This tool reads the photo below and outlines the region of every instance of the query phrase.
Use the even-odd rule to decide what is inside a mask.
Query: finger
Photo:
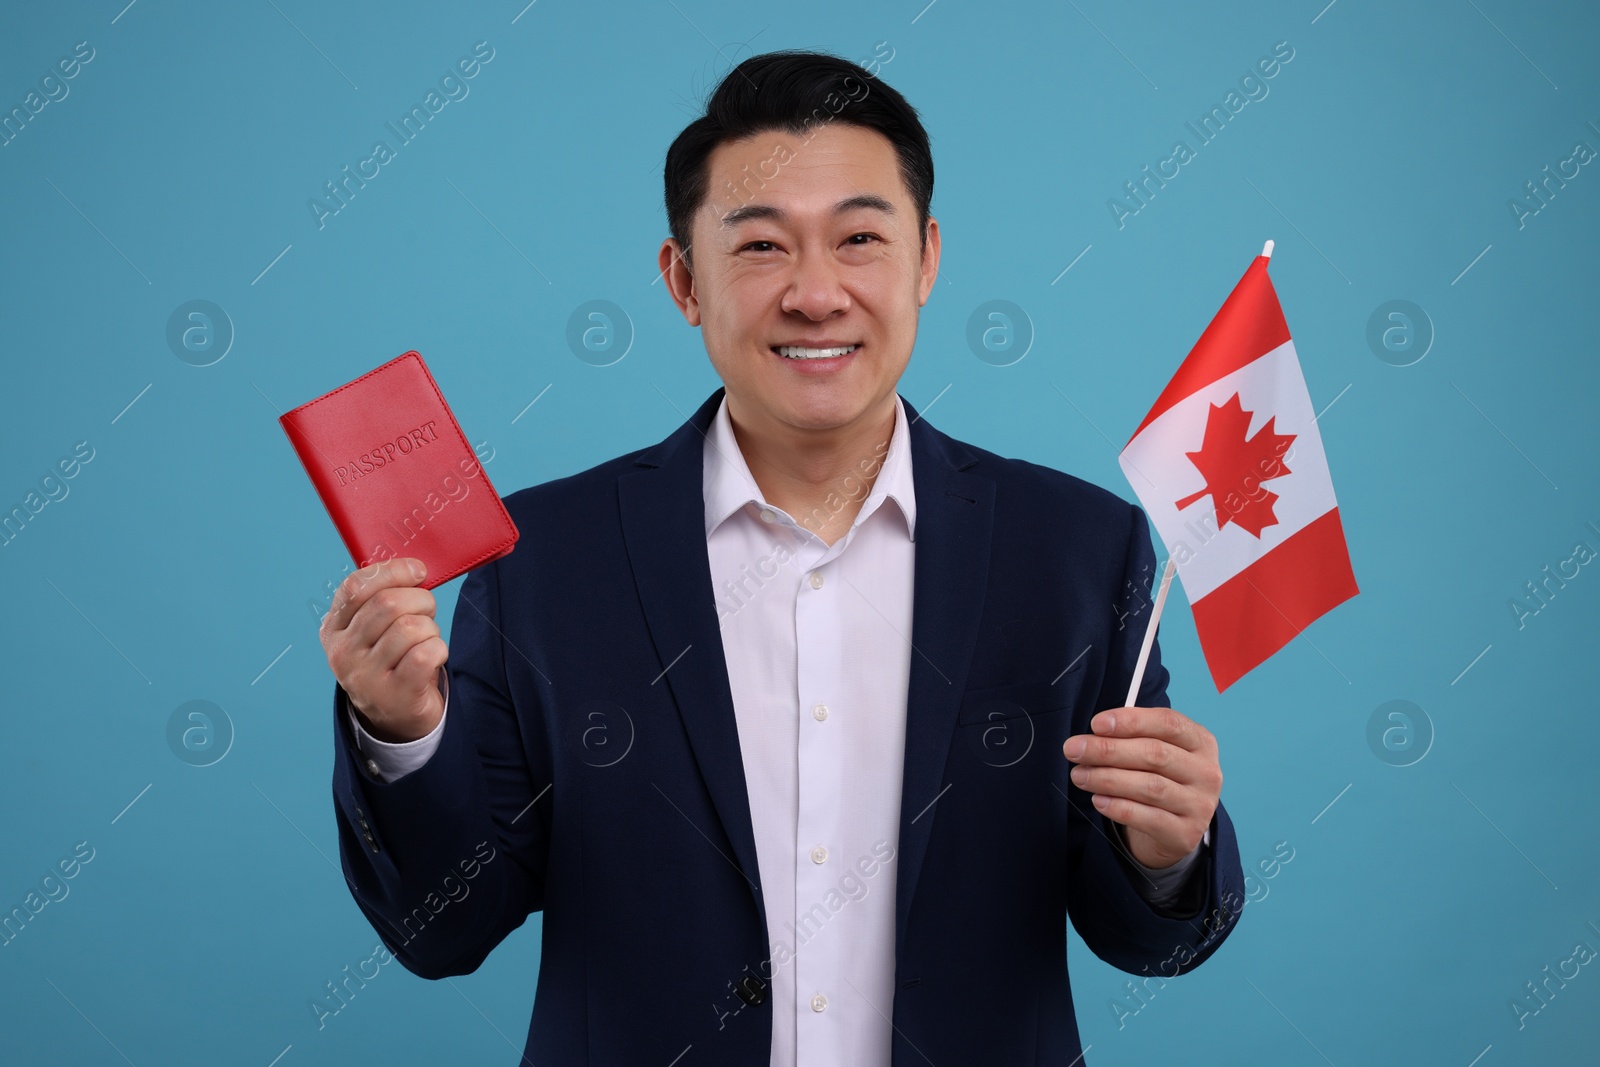
[[[375,645],[397,619],[413,614],[432,620],[436,610],[436,602],[431,591],[409,586],[390,586],[375,593],[364,603],[346,628],[346,638],[354,647],[363,648]]]
[[[1062,746],[1071,761],[1081,766],[1114,767],[1138,771],[1152,771],[1187,785],[1198,785],[1204,780],[1203,769],[1207,761],[1203,757],[1156,738],[1144,737],[1113,738],[1094,735],[1074,735]],[[1080,740],[1084,742],[1082,752],[1077,758],[1070,755],[1073,744]]]
[[[1107,818],[1121,824],[1126,828],[1138,830],[1160,841],[1184,841],[1189,833],[1188,820],[1163,809],[1123,797],[1096,794],[1093,799],[1094,806]]]
[[[420,560],[406,557],[381,562],[354,572],[345,578],[336,591],[331,608],[323,620],[323,628],[331,633],[344,630],[356,613],[367,600],[381,590],[394,586],[416,586],[425,576],[425,566]]]
[[[1214,736],[1202,726],[1186,716],[1170,708],[1121,707],[1101,711],[1090,720],[1090,728],[1096,735],[1119,737],[1154,737],[1189,751],[1203,753],[1215,746]]]
[[[396,617],[375,643],[370,662],[374,670],[391,671],[396,670],[404,657],[417,645],[440,636],[440,629],[432,618],[416,614],[404,614]]]
[[[411,647],[394,667],[395,676],[401,680],[407,690],[418,691],[435,682],[438,669],[445,664],[448,658],[448,647],[441,637],[436,635]]]
[[[1074,784],[1086,791],[1099,796],[1119,797],[1164,810],[1182,818],[1198,817],[1210,801],[1200,791],[1158,774],[1107,767],[1079,767],[1073,768],[1070,776]]]

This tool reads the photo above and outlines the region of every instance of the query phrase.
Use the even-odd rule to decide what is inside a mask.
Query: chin
[[[784,396],[780,402],[793,424],[813,429],[826,429],[847,425],[861,415],[868,403],[868,398],[853,392],[825,389]]]

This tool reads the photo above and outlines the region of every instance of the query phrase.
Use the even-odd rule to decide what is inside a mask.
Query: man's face
[[[726,388],[730,409],[744,425],[761,429],[832,430],[881,416],[910,357],[919,313],[936,279],[939,254],[938,224],[931,218],[925,250],[918,238],[916,209],[901,179],[891,142],[875,131],[834,120],[799,136],[776,130],[718,146],[710,155],[708,198],[694,218],[691,231],[693,275],[681,263],[676,241],[667,239],[659,257],[677,304],[691,326],[700,326],[708,355]],[[859,346],[847,355],[819,360],[779,355],[779,346],[828,347]]]

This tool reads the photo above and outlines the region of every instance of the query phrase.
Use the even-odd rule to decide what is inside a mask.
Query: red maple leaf
[[[1264,528],[1278,522],[1273,509],[1278,496],[1261,483],[1291,473],[1282,458],[1297,436],[1276,433],[1274,415],[1251,437],[1247,437],[1253,413],[1244,411],[1238,392],[1223,405],[1211,405],[1200,451],[1185,453],[1206,480],[1205,488],[1175,503],[1180,511],[1210,494],[1219,530],[1231,521],[1259,539]]]

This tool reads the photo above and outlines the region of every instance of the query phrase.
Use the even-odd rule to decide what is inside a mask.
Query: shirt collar
[[[741,508],[752,503],[758,508],[770,507],[749,469],[733,431],[725,393],[710,427],[703,453],[703,488],[706,534],[708,538],[721,523]],[[915,499],[909,432],[903,402],[895,395],[895,420],[888,449],[877,477],[853,524],[852,529],[864,521],[887,499],[894,501],[904,518],[908,539],[914,541]]]

